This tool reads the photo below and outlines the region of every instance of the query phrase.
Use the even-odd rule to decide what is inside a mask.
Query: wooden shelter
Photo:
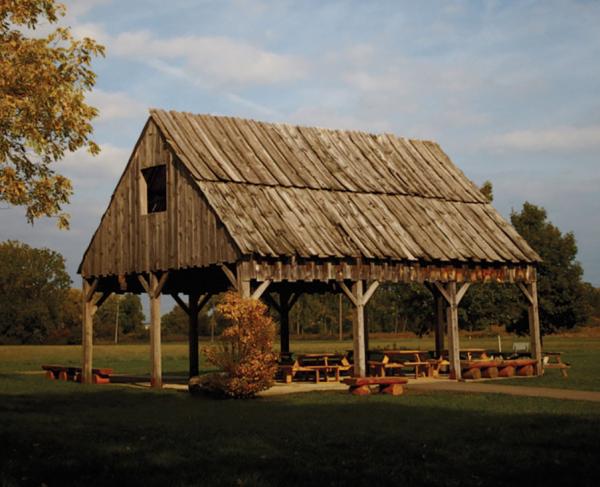
[[[366,375],[364,308],[381,282],[425,283],[435,295],[437,304],[436,349],[442,350],[447,329],[451,374],[460,379],[458,324],[458,305],[472,282],[512,282],[520,286],[529,302],[531,348],[541,374],[541,351],[535,267],[540,258],[434,142],[404,139],[391,135],[303,127],[153,109],[79,267],[84,286],[83,367],[85,381],[91,381],[92,357],[92,320],[95,310],[111,293],[146,292],[150,296],[152,384],[161,386],[160,295],[170,293],[189,315],[190,375],[198,373],[198,313],[211,295],[233,288],[246,297],[264,298],[281,313],[281,350],[289,351],[289,311],[300,294],[327,291],[345,294],[355,308],[353,329],[355,376]]]

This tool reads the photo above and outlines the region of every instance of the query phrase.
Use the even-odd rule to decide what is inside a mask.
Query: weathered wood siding
[[[161,270],[199,267],[221,262],[235,262],[238,257],[238,250],[184,166],[171,151],[154,122],[150,119],[133,153],[127,168],[120,180],[108,207],[84,257],[81,267],[83,277],[125,274]],[[145,198],[142,193],[145,189],[141,169],[162,164],[167,164],[167,211],[145,214],[142,204]]]

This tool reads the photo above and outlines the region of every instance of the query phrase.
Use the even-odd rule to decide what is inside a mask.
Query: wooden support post
[[[150,328],[151,356],[151,387],[158,388],[162,388],[162,368],[161,345],[161,326],[160,303],[160,292],[156,292],[158,285],[158,279],[155,273],[151,273],[149,285],[150,291],[150,315],[151,319]]]
[[[92,384],[93,338],[93,316],[95,312],[93,300],[93,294],[97,284],[97,279],[91,285],[87,280],[83,279],[83,310],[82,343],[83,353],[82,376],[82,382],[88,384]]]
[[[156,273],[151,272],[149,282],[142,275],[138,275],[138,280],[149,295],[150,303],[150,341],[151,375],[151,388],[162,388],[162,368],[161,345],[161,326],[160,303],[160,296],[164,285],[168,277],[168,272],[163,273],[159,279]]]
[[[338,311],[338,323],[339,341],[343,341],[343,313],[342,296],[343,295],[339,294]]]
[[[98,285],[98,279],[95,279],[91,284],[84,279],[83,282],[83,312],[82,335],[83,360],[82,367],[82,382],[89,384],[93,383],[92,365],[93,359],[93,318],[97,310],[108,298],[113,293],[110,291],[104,291],[98,296],[94,294]]]
[[[353,325],[353,340],[354,374],[355,377],[366,377],[366,357],[364,333],[365,333],[364,319],[363,282],[362,280],[357,280],[352,287],[352,293],[356,301]]]
[[[246,298],[250,298],[252,294],[250,278],[246,273],[242,263],[238,263],[236,267],[236,288],[241,297]]]
[[[543,375],[542,355],[541,334],[539,315],[539,311],[537,291],[537,283],[535,280],[526,284],[526,286],[520,283],[519,286],[529,302],[528,311],[529,322],[530,348],[532,356],[536,361],[536,375]]]
[[[440,359],[443,349],[444,351],[444,339],[446,323],[446,309],[445,299],[437,289],[435,293],[434,292],[436,311],[435,336],[435,347],[436,357]]]
[[[369,347],[369,311],[368,306],[369,305],[365,304],[364,309],[364,344],[366,361],[368,359]]]
[[[453,281],[447,284],[447,292],[449,297],[447,311],[448,340],[448,344],[450,368],[450,373],[451,377],[457,380],[461,379],[460,353],[458,319],[458,306],[456,298],[456,282]]]
[[[460,353],[458,317],[458,306],[471,284],[465,282],[457,292],[456,281],[451,281],[445,286],[435,281],[434,285],[446,301],[447,305],[446,315],[448,339],[448,345],[450,368],[450,377],[460,381],[461,378]]]
[[[279,293],[280,295],[279,303],[280,321],[280,348],[281,352],[285,353],[289,353],[290,349],[289,319],[290,303],[290,294],[288,290],[283,290]]]
[[[373,281],[367,290],[364,293],[363,282],[364,281],[360,280],[353,283],[352,290],[348,289],[344,282],[338,282],[339,288],[343,291],[354,306],[353,333],[354,373],[355,377],[366,377],[366,362],[364,309],[366,305],[379,285],[379,281]]]
[[[200,295],[196,292],[190,293],[188,302],[189,316],[188,345],[189,373],[189,378],[199,375],[199,355],[198,342],[199,336],[198,327],[199,303]]]

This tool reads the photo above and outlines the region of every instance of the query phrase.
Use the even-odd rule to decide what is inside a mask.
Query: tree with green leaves
[[[90,121],[98,114],[97,109],[86,104],[85,96],[95,84],[96,76],[90,67],[93,56],[103,55],[105,49],[90,38],[75,39],[68,27],[56,27],[47,34],[39,33],[38,26],[56,24],[66,13],[65,6],[52,0],[8,0],[0,2],[0,105],[0,202],[26,207],[26,218],[30,223],[41,216],[58,217],[58,227],[68,227],[68,215],[62,212],[62,206],[68,202],[73,188],[67,178],[55,172],[52,165],[67,153],[84,147],[92,154],[99,153],[99,148],[90,138],[93,130]]]
[[[543,208],[525,201],[521,212],[511,212],[511,221],[516,230],[543,259],[539,265],[537,274],[540,321],[543,333],[549,333],[561,328],[571,328],[585,323],[589,317],[589,310],[585,303],[585,289],[582,281],[583,269],[576,259],[577,249],[575,237],[572,232],[563,233],[547,219],[547,211]],[[523,312],[515,324],[516,330],[527,330],[527,314]]]
[[[43,343],[63,327],[64,303],[68,296],[71,280],[66,272],[64,258],[57,252],[44,248],[33,248],[23,243],[15,241],[0,242],[0,343]]]
[[[118,336],[128,335],[133,336],[143,332],[143,323],[145,318],[140,297],[134,294],[117,295],[113,293],[98,310],[94,317],[94,334],[96,338],[114,340],[116,330],[118,329]]]

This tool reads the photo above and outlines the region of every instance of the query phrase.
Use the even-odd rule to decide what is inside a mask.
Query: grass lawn
[[[543,378],[502,380],[501,384],[509,384],[600,391],[600,338],[567,338],[550,336],[545,338],[544,346],[547,350],[564,352],[563,361],[572,363],[568,379],[564,379],[558,370],[549,370]],[[0,346],[0,372],[29,371],[39,371],[41,364],[81,365],[81,348],[77,346]],[[150,353],[148,344],[129,344],[125,345],[95,345],[94,350],[94,367],[112,367],[117,373],[140,374],[148,374],[150,369]],[[186,376],[188,367],[187,344],[181,343],[163,343],[163,374],[168,375],[177,375]],[[352,349],[352,343],[349,339],[342,342],[335,340],[292,340],[291,349],[297,352],[343,352]],[[428,338],[418,339],[388,339],[371,339],[369,348],[387,347],[429,350],[434,348],[433,340]],[[461,348],[476,348],[497,349],[497,340],[493,338],[475,339],[471,340],[461,337]],[[503,344],[505,350],[512,350],[512,340],[504,339]],[[201,370],[210,369],[201,355]]]
[[[243,485],[558,485],[598,485],[600,481],[600,404],[484,394],[420,393],[410,391],[402,397],[354,397],[346,393],[311,393],[241,401],[209,400],[174,391],[153,391],[113,385],[93,386],[47,381],[42,376],[14,372],[36,370],[45,362],[79,363],[80,347],[0,347],[0,486],[25,485]],[[148,347],[139,345],[96,347],[96,365],[111,366],[121,372],[144,373],[148,370]],[[558,377],[558,386],[573,380],[582,360],[590,360],[590,370],[599,372],[592,356],[598,356],[598,343],[558,342],[556,347],[575,363],[567,382]],[[187,353],[183,344],[164,344],[164,368],[167,373],[186,372]],[[328,342],[297,342],[296,350],[346,350],[350,343]],[[596,389],[597,375],[592,379],[579,379],[584,389]],[[525,381],[530,386],[539,379]],[[398,346],[416,346],[404,342]]]

